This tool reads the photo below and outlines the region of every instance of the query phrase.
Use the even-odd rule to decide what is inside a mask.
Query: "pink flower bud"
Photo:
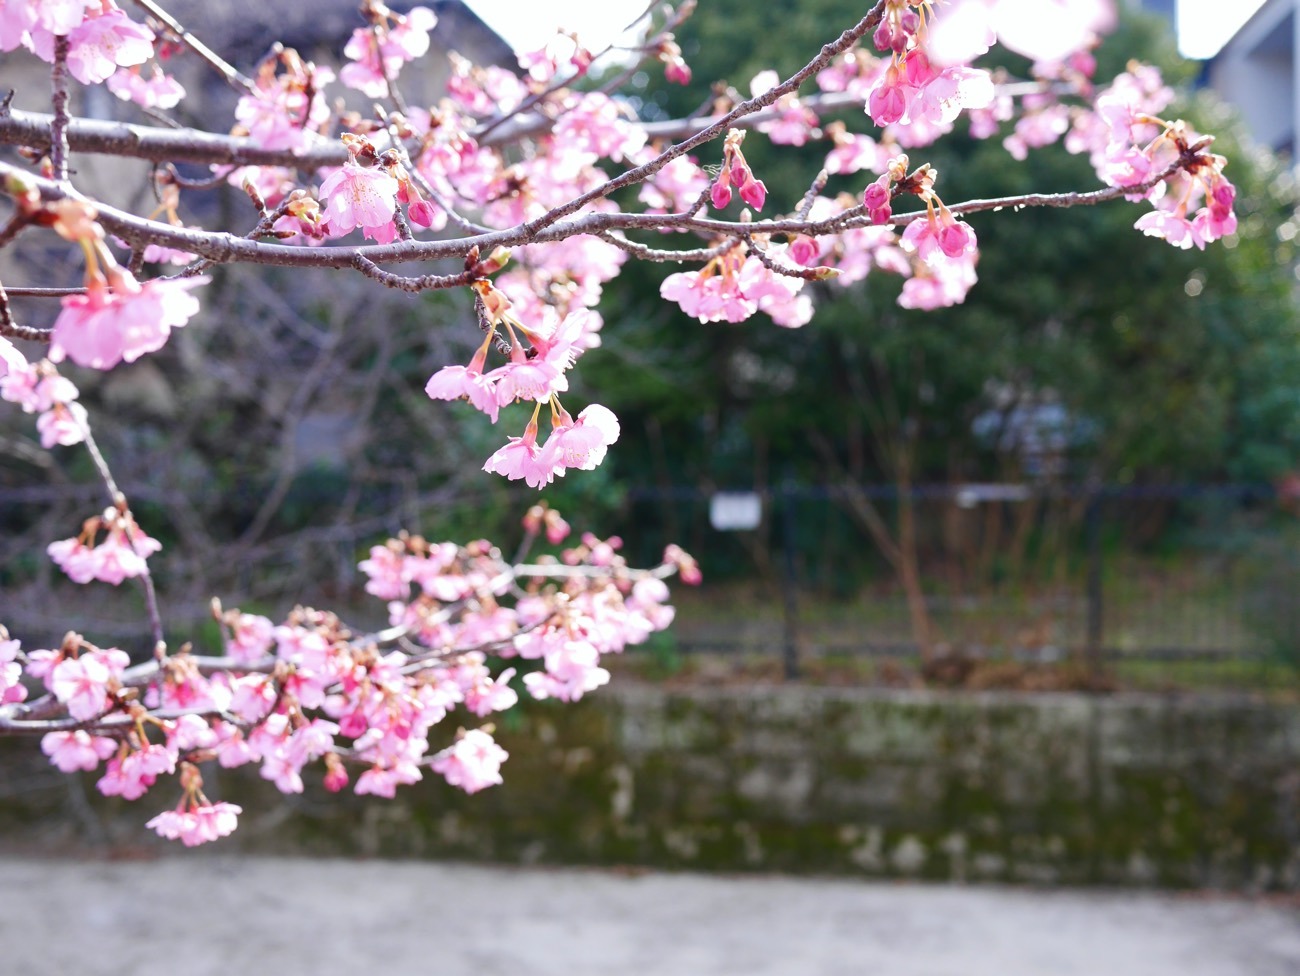
[[[683,85],[689,85],[693,76],[690,68],[682,58],[671,58],[665,64],[664,76],[668,82]]]
[[[746,162],[737,150],[731,169],[731,184],[741,189],[752,180],[752,173]]]
[[[937,236],[940,249],[947,257],[956,258],[962,256],[967,250],[975,246],[975,235],[970,226],[960,221],[955,221],[950,223],[945,222],[940,228]]]
[[[890,208],[891,196],[888,184],[888,177],[883,177],[868,186],[864,192],[863,203],[866,208],[871,211]]]
[[[907,95],[899,79],[897,70],[891,67],[887,73],[884,82],[870,93],[868,101],[868,112],[875,123],[883,126],[899,121],[906,113],[908,105]]]
[[[434,205],[430,201],[420,200],[410,204],[407,211],[410,222],[418,226],[427,228],[431,226],[437,217],[437,211]]]
[[[819,249],[814,239],[806,235],[799,235],[790,244],[789,252],[792,260],[797,264],[803,267],[810,267],[815,264],[819,256]]]
[[[766,189],[764,183],[760,180],[751,180],[740,187],[739,192],[742,199],[757,210],[762,210],[766,197]]]
[[[711,200],[714,208],[719,210],[724,209],[731,203],[731,189],[721,177],[713,184],[711,192]],[[728,172],[724,169],[723,174],[729,176]]]

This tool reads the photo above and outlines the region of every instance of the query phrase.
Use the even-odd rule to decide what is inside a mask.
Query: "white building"
[[[1300,126],[1300,83],[1295,56],[1300,19],[1297,15],[1298,0],[1267,0],[1206,64],[1206,84],[1240,111],[1251,134],[1257,142],[1276,151],[1294,154],[1297,130]]]

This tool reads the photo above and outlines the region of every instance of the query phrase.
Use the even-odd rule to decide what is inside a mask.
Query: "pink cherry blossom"
[[[353,162],[348,162],[328,176],[321,184],[320,193],[325,201],[329,231],[332,236],[341,236],[360,226],[366,236],[383,242],[392,240],[388,233],[396,234],[393,228],[393,214],[397,204],[398,182],[381,167],[363,167]]]
[[[518,695],[508,684],[515,673],[515,669],[507,668],[495,679],[486,677],[473,683],[465,692],[465,706],[477,716],[483,717],[495,711],[506,711],[518,702]]]
[[[554,480],[556,459],[536,445],[537,428],[534,422],[529,424],[522,437],[510,437],[507,444],[496,451],[484,464],[483,470],[500,474],[511,480],[524,480],[528,486],[540,489]]]
[[[120,68],[106,80],[106,85],[119,99],[135,102],[143,107],[164,110],[176,107],[185,96],[185,90],[175,78],[154,67],[147,78],[138,66]]]
[[[554,394],[568,391],[568,380],[557,367],[544,360],[537,359],[527,360],[521,350],[517,357],[512,356],[512,361],[492,371],[486,376],[494,382],[499,403],[505,405],[518,399],[545,402]]]
[[[22,666],[17,659],[20,649],[20,642],[15,639],[0,639],[0,705],[24,701],[27,695],[27,689],[21,684]]]
[[[0,379],[26,369],[28,365],[26,359],[8,339],[0,336]],[[13,399],[5,394],[4,399]]]
[[[1155,210],[1144,215],[1135,222],[1134,227],[1148,236],[1162,238],[1175,247],[1182,249],[1189,249],[1193,246],[1203,250],[1206,243],[1197,227],[1183,215],[1162,210]]]
[[[930,263],[922,263],[913,276],[905,281],[897,303],[903,308],[932,310],[936,308],[953,306],[963,301],[969,290],[976,281],[972,254],[957,260],[937,260]]]
[[[683,155],[673,159],[640,188],[639,198],[646,206],[648,212],[679,212],[696,202],[710,183],[707,177],[693,158]]]
[[[112,702],[108,689],[109,683],[119,678],[129,660],[121,650],[112,650],[84,653],[76,658],[66,658],[58,663],[50,673],[46,683],[57,699],[67,706],[70,716],[82,722],[98,717],[110,707]]]
[[[47,552],[53,562],[61,568],[73,582],[83,584],[88,583],[95,578],[97,563],[92,548],[85,545],[80,539],[72,538],[51,543],[47,547]]]
[[[56,445],[69,446],[84,442],[88,421],[88,413],[80,403],[56,403],[47,411],[40,414],[37,419],[37,428],[41,438],[42,447],[49,449]]]
[[[127,67],[142,64],[153,56],[154,33],[147,28],[132,21],[121,10],[111,9],[97,16],[88,17],[69,34],[68,70],[77,80],[87,85],[103,83],[120,67]]]
[[[101,761],[107,760],[118,751],[119,745],[116,740],[91,735],[84,730],[50,732],[42,738],[41,745],[42,750],[59,770],[66,773],[95,770]]]
[[[557,473],[562,475],[566,469],[594,470],[604,458],[608,447],[618,440],[620,432],[620,426],[613,412],[599,404],[592,404],[579,413],[578,419],[570,424],[555,428],[546,443],[544,450],[550,457]]]
[[[430,764],[431,768],[442,775],[450,785],[459,787],[469,793],[475,793],[487,787],[501,783],[500,766],[508,757],[508,753],[497,744],[489,734],[477,728],[464,733],[453,746],[437,754]]]
[[[0,51],[11,51],[30,41],[29,31],[38,26],[38,13],[33,0],[0,0]],[[76,19],[72,26],[79,24],[84,14],[84,0],[76,0],[76,6],[72,12]]]
[[[485,374],[475,369],[472,362],[468,367],[455,365],[443,367],[430,378],[425,387],[425,392],[431,399],[444,400],[467,399],[475,408],[488,415],[493,423],[497,421],[500,404],[496,387],[499,376],[493,373]]]
[[[408,572],[406,558],[402,553],[389,546],[373,546],[370,551],[369,559],[362,561],[357,567],[369,577],[365,590],[382,599],[390,600],[401,599],[409,595],[411,578]]]
[[[97,369],[109,369],[122,361],[131,362],[165,344],[172,328],[184,326],[199,309],[199,303],[188,291],[207,282],[206,278],[171,280],[154,279],[139,284],[128,271],[118,270],[112,287],[92,283],[85,294],[69,295],[62,298],[62,311],[54,323],[49,358],[56,363],[68,358],[79,365]]]
[[[260,661],[270,653],[273,636],[273,625],[267,618],[259,615],[242,613],[236,615],[233,621],[227,622],[230,629],[230,636],[225,645],[227,654],[245,663]]]
[[[559,636],[550,645],[545,655],[545,671],[529,673],[524,679],[528,691],[536,699],[555,698],[564,701],[577,701],[585,694],[608,683],[611,674],[599,664],[599,652],[590,641],[570,639]]]
[[[237,819],[242,810],[240,806],[225,802],[215,804],[197,805],[189,810],[179,809],[163,812],[148,821],[146,826],[166,839],[180,839],[185,846],[195,846],[230,835],[237,827]]]

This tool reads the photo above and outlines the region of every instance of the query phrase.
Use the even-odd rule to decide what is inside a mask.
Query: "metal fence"
[[[1300,522],[1293,501],[1267,486],[1118,486],[974,484],[911,487],[784,484],[743,492],[717,492],[694,487],[633,490],[620,507],[583,526],[621,535],[633,564],[655,563],[668,542],[677,542],[700,559],[706,581],[698,590],[676,587],[677,622],[648,649],[668,659],[704,654],[761,662],[795,676],[829,662],[851,662],[845,680],[870,679],[863,669],[886,661],[911,666],[935,658],[1081,668],[1091,675],[1118,674],[1153,686],[1290,684],[1300,663]],[[348,524],[296,533],[214,560],[186,560],[180,545],[158,574],[170,620],[186,634],[206,617],[210,595],[275,614],[297,601],[318,605],[368,606],[355,566],[368,544],[403,526],[435,532],[447,498],[375,499],[368,516]],[[35,641],[53,605],[68,610],[68,625],[116,642],[143,635],[143,618],[126,594],[70,586],[40,556],[40,540],[57,537],[88,503],[73,490],[53,519],[44,493],[0,491],[0,511],[28,528],[0,539],[0,613]]]
[[[936,657],[1079,665],[1094,674],[1124,672],[1156,684],[1275,683],[1289,680],[1300,657],[1300,520],[1290,502],[1267,486],[1052,486],[971,484],[916,487],[790,484],[746,492],[708,492],[692,488],[634,492],[626,520],[642,559],[663,539],[674,538],[700,553],[707,580],[700,594],[682,596],[674,650],[779,656],[787,675],[796,675],[808,661],[847,657],[907,660]]]

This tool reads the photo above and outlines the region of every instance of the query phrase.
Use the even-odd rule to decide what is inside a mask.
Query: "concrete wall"
[[[914,693],[786,687],[673,692],[624,684],[573,707],[532,703],[502,721],[497,737],[512,752],[503,786],[469,797],[431,781],[400,794],[396,802],[310,793],[286,801],[252,777],[218,773],[209,791],[244,803],[249,811],[235,841],[241,848],[266,852],[467,858],[517,862],[635,864],[724,871],[767,870],[977,881],[1298,889],[1300,880],[1300,706],[1224,698]],[[17,820],[40,824],[55,845],[86,835],[61,787],[21,810],[0,808],[0,833],[13,838]],[[139,846],[143,821],[176,799],[166,787],[157,798],[133,804],[99,804],[113,839]]]

